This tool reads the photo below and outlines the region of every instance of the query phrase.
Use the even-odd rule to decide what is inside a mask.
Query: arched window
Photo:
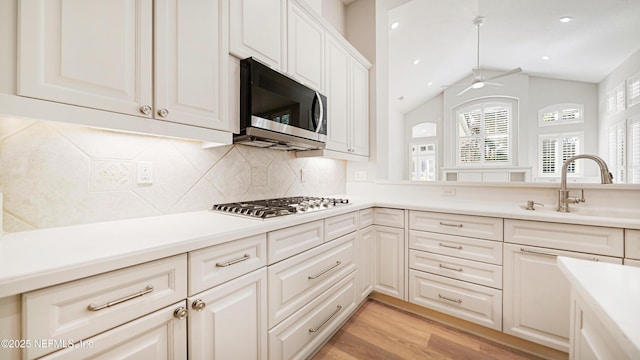
[[[431,137],[435,137],[437,134],[437,124],[429,122],[424,122],[416,125],[412,127],[412,138],[414,139],[418,138]]]

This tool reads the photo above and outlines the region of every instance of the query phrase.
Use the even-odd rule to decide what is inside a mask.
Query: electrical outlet
[[[153,166],[152,162],[139,161],[137,164],[137,178],[136,183],[140,185],[147,184],[153,184]]]
[[[368,174],[367,171],[354,171],[354,180],[357,181],[367,181]]]
[[[444,188],[442,191],[442,196],[447,196],[452,197],[456,196],[456,189],[454,188]]]

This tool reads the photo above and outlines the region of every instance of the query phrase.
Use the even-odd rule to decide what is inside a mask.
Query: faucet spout
[[[584,154],[580,154],[569,158],[563,163],[561,171],[561,183],[558,200],[558,207],[557,211],[562,212],[569,212],[569,205],[570,201],[566,183],[567,179],[568,166],[576,160],[581,159],[590,159],[596,162],[600,168],[601,184],[611,184],[614,176],[611,174],[605,161],[601,158],[595,155]]]

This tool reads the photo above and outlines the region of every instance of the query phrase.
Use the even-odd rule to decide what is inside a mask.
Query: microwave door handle
[[[319,118],[317,120],[317,124],[315,132],[318,134],[321,129],[323,121],[322,120],[324,117],[324,108],[320,94],[316,91],[316,98],[319,106],[320,106],[319,110],[320,110]],[[313,115],[315,116],[315,110]]]

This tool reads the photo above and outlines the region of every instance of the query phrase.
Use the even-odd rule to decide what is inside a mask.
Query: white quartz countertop
[[[401,197],[391,196],[372,196],[367,198],[348,196],[350,204],[327,210],[266,220],[260,220],[206,211],[202,211],[37,230],[11,233],[0,239],[0,298],[125,267],[291,226],[374,206],[392,207],[404,209],[432,211],[506,218],[640,229],[640,219],[588,216],[573,214],[559,214],[551,209],[528,211],[520,204],[515,203],[454,201]]]
[[[572,287],[593,311],[606,327],[606,332],[610,333],[617,340],[624,351],[633,359],[640,359],[640,268],[636,267],[588,261],[563,257],[558,257],[558,266],[571,283]]]

